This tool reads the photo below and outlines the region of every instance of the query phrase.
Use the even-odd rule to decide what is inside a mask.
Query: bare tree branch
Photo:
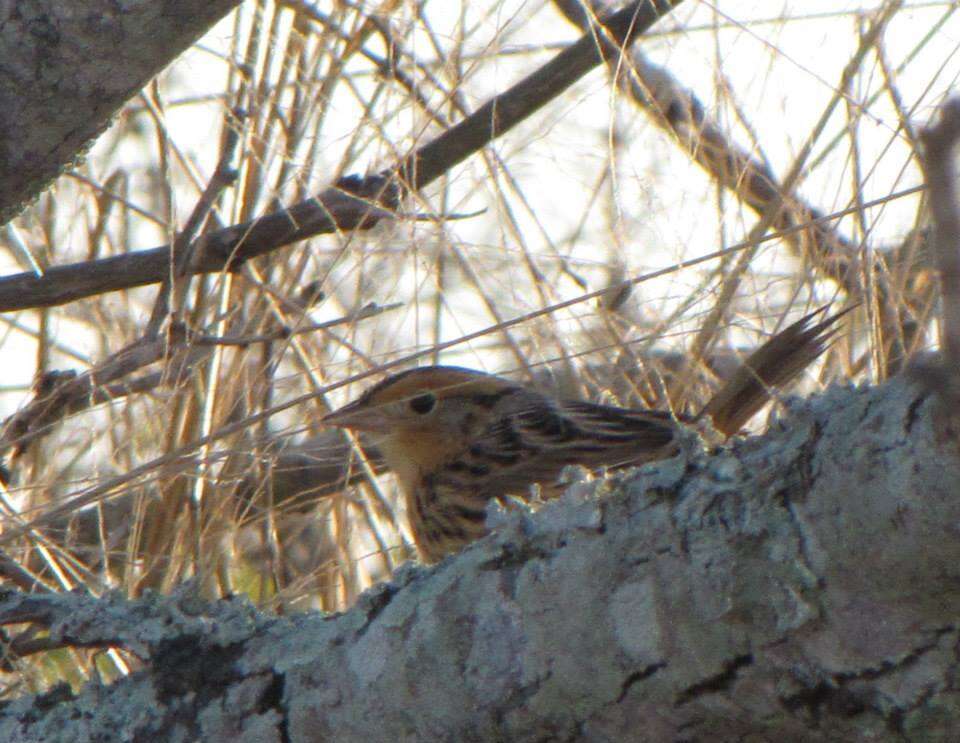
[[[419,190],[543,107],[584,75],[636,39],[683,0],[637,0],[601,21],[605,34],[592,29],[548,63],[406,158],[403,162],[373,178],[347,178],[317,196],[290,207],[201,237],[202,245],[190,250],[197,259],[187,269],[189,275],[232,270],[245,261],[315,235],[342,230],[369,229],[396,209],[404,189]],[[0,312],[62,304],[89,296],[160,282],[170,273],[170,245],[119,256],[50,268],[42,277],[31,272],[0,278]]]
[[[902,379],[879,389],[834,389],[816,400],[794,405],[790,417],[765,435],[708,456],[695,450],[611,482],[583,483],[533,516],[518,510],[497,516],[494,534],[432,569],[403,568],[391,583],[374,587],[343,615],[276,618],[257,614],[244,602],[203,603],[185,590],[168,599],[152,596],[130,603],[116,594],[97,599],[79,593],[38,596],[10,592],[0,600],[0,620],[50,630],[43,645],[24,635],[24,651],[53,646],[121,648],[145,661],[145,669],[109,686],[90,684],[74,696],[66,688],[13,700],[0,709],[0,739],[23,741],[134,739],[232,741],[393,740],[731,740],[769,736],[803,741],[950,739],[960,723],[953,682],[957,671],[960,545],[954,532],[960,513],[955,491],[960,465],[955,449],[938,445],[931,419],[937,400]]]
[[[710,175],[760,216],[772,207],[778,210],[771,226],[778,231],[789,231],[786,240],[801,255],[809,253],[818,257],[817,266],[854,296],[860,291],[857,261],[858,247],[843,236],[824,217],[823,211],[807,204],[795,193],[783,194],[776,177],[767,163],[737,145],[710,116],[707,109],[694,92],[684,87],[667,68],[653,64],[640,49],[632,49],[628,57],[611,64],[621,88],[628,93],[635,104],[649,114],[652,121],[675,136],[677,144]],[[554,4],[568,20],[582,30],[589,27],[591,18],[606,11],[607,2],[585,3],[581,0],[554,0]],[[804,224],[805,230],[794,230]]]

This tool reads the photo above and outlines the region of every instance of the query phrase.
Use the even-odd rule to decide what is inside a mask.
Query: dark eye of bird
[[[436,399],[434,395],[430,393],[425,393],[412,398],[409,403],[411,410],[421,415],[429,413],[434,407],[436,403]]]

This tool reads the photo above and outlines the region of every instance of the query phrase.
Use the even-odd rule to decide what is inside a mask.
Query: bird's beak
[[[357,431],[376,433],[388,433],[391,428],[390,421],[379,411],[363,405],[358,400],[330,413],[320,421],[328,426],[345,428]]]

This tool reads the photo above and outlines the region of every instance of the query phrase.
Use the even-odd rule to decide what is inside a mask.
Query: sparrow
[[[790,381],[824,351],[836,331],[835,323],[847,310],[817,322],[812,321],[827,308],[821,308],[780,332],[750,356],[696,417],[654,410],[624,408],[576,400],[559,399],[500,376],[457,366],[424,366],[392,375],[365,391],[359,398],[324,417],[325,424],[368,434],[397,480],[405,498],[411,533],[423,562],[434,563],[484,535],[487,504],[510,497],[527,498],[534,483],[550,487],[564,467],[615,468],[668,458],[678,451],[680,426],[709,416],[715,429],[729,437],[770,399],[771,390]]]

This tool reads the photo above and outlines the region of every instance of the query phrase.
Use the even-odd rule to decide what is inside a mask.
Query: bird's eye
[[[434,407],[436,403],[436,397],[431,393],[425,393],[412,398],[409,402],[410,409],[419,414],[424,415],[430,412]]]

